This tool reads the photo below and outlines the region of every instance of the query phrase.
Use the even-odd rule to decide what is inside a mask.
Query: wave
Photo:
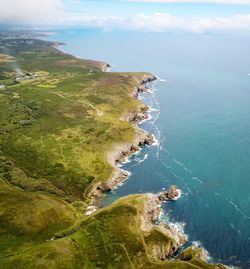
[[[181,234],[185,236],[186,240],[188,240],[188,235],[184,232],[186,224],[187,223],[181,222],[168,222],[169,225],[174,228],[174,230],[178,233],[176,234]]]
[[[242,234],[240,230],[235,227],[233,223],[229,223],[229,226],[234,230],[240,235]]]
[[[131,163],[131,158],[133,154],[136,154],[134,153],[130,156],[126,156],[124,160],[120,163],[117,164],[117,167],[121,168],[122,167],[126,164]]]
[[[184,168],[183,166],[184,170],[191,174],[192,174],[192,171],[188,169],[188,168],[184,166]]]
[[[139,158],[139,157],[132,161],[137,162],[129,167],[131,167],[131,168],[139,165],[143,162],[148,158],[148,154],[146,154],[142,157],[144,158]]]
[[[154,134],[151,136],[153,136],[154,142],[152,145],[153,146],[159,146],[159,142],[156,138]]]
[[[159,109],[155,108],[154,108],[150,106],[148,111],[151,112],[159,112]]]
[[[232,201],[232,200],[225,198],[240,214],[245,218],[250,219],[250,217],[245,214],[239,207],[239,206]]]
[[[126,180],[122,181],[117,184],[116,185],[114,188],[114,190],[112,192],[123,186],[127,180],[128,179],[132,176],[132,172],[126,170],[122,170],[127,173],[127,175]]]
[[[234,207],[236,211],[240,213],[243,217],[249,220],[250,220],[250,217],[242,210],[240,208],[236,203],[231,200],[227,198],[222,196],[222,195],[217,192],[214,192],[214,194],[228,202],[230,205]]]
[[[175,159],[172,160],[181,166],[185,167],[183,166],[185,165],[181,162]]]
[[[158,77],[157,77],[158,81],[163,82],[168,82],[170,81],[166,79],[162,79]]]
[[[144,122],[149,121],[152,119],[152,115],[150,113],[149,115],[148,113],[147,118],[144,119],[139,122],[139,125],[142,125]]]
[[[183,167],[184,170],[189,173],[192,174],[192,171],[186,167],[183,163],[175,159],[173,159],[174,162]]]
[[[131,155],[139,155],[139,152],[140,154],[142,150],[143,149],[139,148],[140,149]]]
[[[175,201],[181,198],[182,196],[182,191],[179,189],[177,189],[178,194],[173,200]]]
[[[200,248],[202,251],[201,256],[202,260],[209,262],[212,262],[213,260],[211,256],[210,256],[208,251],[205,249],[200,241],[193,241],[192,244],[192,246],[196,248]]]
[[[158,223],[164,223],[164,222],[168,224],[175,232],[175,233],[180,235],[181,234],[188,242],[188,234],[186,234],[184,230],[185,230],[186,223],[182,222],[172,222],[168,213],[164,211],[163,207],[161,207],[161,210],[159,216]]]
[[[185,165],[181,162],[175,159],[173,159],[173,161],[182,166],[183,166]]]
[[[167,168],[173,170],[173,168],[172,167],[168,165],[160,159],[159,158],[160,163]]]
[[[140,163],[144,161],[148,158],[148,154],[145,154],[144,158],[138,161]]]
[[[170,217],[167,217],[167,221],[166,219],[165,222],[166,220],[168,225],[169,226],[174,230],[176,234],[181,235],[185,238],[186,241],[188,241],[188,236],[189,238],[188,234],[185,233],[185,229],[186,223],[182,222],[171,222],[169,218]],[[164,216],[163,218],[162,217],[164,223],[164,221]]]
[[[202,180],[197,177],[194,176],[191,178],[201,183],[204,183]]]
[[[172,176],[178,180],[182,181],[183,187],[184,188],[187,190],[187,193],[184,193],[185,195],[186,196],[190,194],[194,194],[191,190],[187,183],[183,178],[179,176],[174,172],[174,168],[169,165],[160,158],[158,158],[158,160],[162,165],[168,169],[168,173],[172,175]]]

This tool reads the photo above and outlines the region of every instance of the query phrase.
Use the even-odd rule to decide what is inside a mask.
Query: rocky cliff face
[[[89,194],[89,197],[94,198],[100,196],[107,191],[113,190],[118,184],[123,182],[128,176],[128,172],[120,168],[119,165],[135,152],[140,150],[140,147],[151,145],[155,142],[153,135],[144,131],[137,126],[138,123],[148,118],[147,110],[150,108],[146,105],[142,103],[138,111],[133,112],[121,117],[121,120],[125,120],[130,122],[134,125],[135,131],[135,136],[134,140],[130,143],[125,143],[117,144],[107,155],[108,162],[115,168],[111,176],[108,180],[104,182],[100,182],[93,186]],[[135,90],[131,93],[133,97],[137,98],[140,92],[144,92],[148,90],[145,84],[153,81],[157,79],[155,76],[149,73],[145,73],[139,83]]]
[[[108,160],[110,164],[115,168],[110,178],[104,182],[100,182],[95,185],[89,195],[92,198],[101,196],[104,193],[115,189],[117,185],[125,181],[129,174],[128,172],[124,170],[119,167],[126,159],[134,153],[141,149],[139,148],[147,145],[151,145],[154,143],[154,139],[152,135],[140,129],[137,129],[135,138],[133,142],[129,143],[117,144],[113,149],[113,150],[108,153]]]
[[[132,91],[131,96],[134,96],[132,97],[136,98],[138,97],[140,93],[144,93],[149,92],[149,90],[147,86],[145,84],[152,82],[156,80],[158,80],[156,79],[158,78],[153,75],[149,73],[145,73],[142,78],[137,87]]]
[[[166,222],[159,222],[161,211],[161,202],[158,194],[147,194],[147,198],[144,204],[144,211],[141,217],[141,228],[144,232],[151,233],[146,238],[148,245],[148,249],[150,253],[155,259],[159,259],[164,260],[168,258],[176,252],[185,242],[187,238],[181,231],[176,228],[176,226]]]

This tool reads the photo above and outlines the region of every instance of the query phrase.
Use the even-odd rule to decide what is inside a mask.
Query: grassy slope
[[[111,175],[112,169],[106,160],[106,153],[114,143],[121,141],[129,141],[133,139],[134,129],[128,122],[120,120],[120,116],[125,112],[136,110],[139,106],[139,101],[132,98],[127,94],[137,85],[142,74],[126,74],[97,72],[97,62],[79,60],[61,53],[44,42],[34,41],[33,45],[24,45],[18,41],[8,49],[24,70],[40,73],[41,77],[9,86],[0,93],[0,155],[4,159],[0,170],[3,178],[18,186],[28,190],[39,190],[63,196],[69,200],[82,199],[87,188],[93,181],[101,181],[106,179]],[[3,73],[13,77],[13,73],[8,70],[9,64],[4,64],[1,69],[7,69]],[[11,84],[11,78],[8,83]]]
[[[77,269],[90,268],[155,268],[176,269],[174,268],[190,269],[207,268],[205,269],[225,268],[219,265],[210,265],[197,259],[191,255],[184,261],[178,259],[174,261],[162,261],[156,260],[150,254],[151,243],[158,244],[171,247],[172,239],[166,236],[159,231],[154,230],[150,233],[145,233],[140,230],[140,217],[145,197],[142,195],[134,195],[119,200],[112,205],[83,220],[76,231],[61,238],[55,240],[42,243],[33,241],[34,247],[30,249],[26,248],[16,251],[12,256],[4,255],[1,261],[5,269],[20,268],[49,268],[53,269],[62,268],[73,268]]]
[[[134,128],[128,123],[119,119],[123,113],[138,109],[140,102],[128,96],[143,74],[111,73],[100,73],[101,65],[97,62],[80,60],[60,52],[51,46],[49,42],[30,40],[15,40],[0,44],[6,48],[2,53],[7,53],[16,58],[18,66],[27,71],[39,74],[38,78],[17,83],[13,80],[14,74],[12,69],[16,64],[8,61],[0,63],[0,84],[4,83],[8,86],[0,91],[0,260],[1,268],[20,268],[24,269],[35,268],[140,268],[216,268],[188,255],[188,261],[175,261],[161,262],[152,258],[151,251],[154,244],[158,244],[171,247],[172,240],[156,230],[146,234],[140,230],[139,220],[145,197],[140,195],[123,198],[107,208],[98,211],[91,217],[84,216],[84,203],[75,201],[84,199],[85,192],[93,182],[107,179],[113,170],[106,161],[106,153],[115,142],[133,140]]]
[[[41,194],[35,193],[27,193],[21,190],[15,189],[11,186],[7,185],[0,177],[0,253],[5,253],[5,255],[11,255],[21,247],[28,248],[32,247],[35,242],[43,242],[52,238],[56,232],[69,227],[77,221],[77,215],[70,205],[58,199]]]

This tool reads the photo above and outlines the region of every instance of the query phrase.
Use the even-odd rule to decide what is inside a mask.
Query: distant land
[[[104,208],[98,208],[98,198],[127,178],[127,172],[119,168],[119,164],[128,156],[144,147],[154,143],[154,136],[138,128],[137,123],[146,118],[148,107],[140,102],[137,97],[142,92],[147,91],[146,83],[154,81],[156,77],[149,73],[119,73],[105,72],[109,65],[102,62],[78,59],[57,49],[60,43],[44,41],[21,35],[6,39],[6,34],[0,40],[0,260],[1,268],[10,269],[48,268],[52,269],[113,268],[140,268],[225,269],[225,265],[209,263],[203,249],[193,246],[183,247],[186,237],[169,224],[160,222],[160,205],[162,201],[170,202],[178,196],[178,189],[174,186],[167,186],[168,191],[157,194],[140,194],[126,196]]]

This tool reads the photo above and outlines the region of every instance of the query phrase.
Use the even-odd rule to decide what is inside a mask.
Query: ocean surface
[[[174,183],[182,190],[182,197],[174,202],[163,204],[164,212],[170,221],[185,224],[184,229],[189,238],[189,243],[199,241],[215,261],[237,266],[246,269],[250,269],[250,36],[229,34],[213,35],[153,33],[118,32],[72,29],[52,35],[49,39],[67,43],[60,49],[80,57],[106,61],[112,65],[112,71],[150,71],[161,79],[151,85],[152,94],[143,94],[142,101],[150,105],[152,118],[148,121],[143,123],[141,127],[154,134],[158,141],[158,145],[144,148],[141,152],[131,157],[129,162],[122,167],[132,173],[127,182],[105,198],[101,203],[108,204],[122,196],[133,193],[158,192]]]

